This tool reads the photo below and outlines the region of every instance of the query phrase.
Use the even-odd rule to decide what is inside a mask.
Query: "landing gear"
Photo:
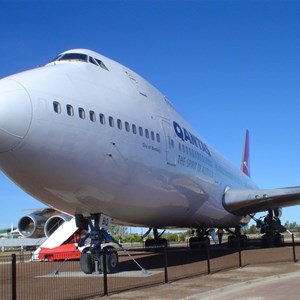
[[[240,227],[236,227],[235,230],[236,231],[229,230],[231,229],[226,229],[230,234],[228,237],[228,248],[232,248],[243,247],[241,248],[247,247],[248,243],[248,239],[246,235],[242,234],[241,233]]]
[[[88,250],[90,249],[86,248],[81,252],[80,259],[80,267],[82,271],[86,274],[91,274],[95,271],[95,267],[94,262],[91,255],[88,252]]]
[[[102,271],[103,271],[103,262],[104,256],[102,255],[101,254],[100,258],[95,256],[90,252],[89,251],[89,246],[82,251],[80,258],[80,267],[82,271],[86,274],[91,274],[95,272]],[[110,273],[114,273],[117,271],[118,259],[118,255],[116,251],[107,251],[105,256],[106,262],[107,273],[112,274]],[[109,246],[108,246],[104,248],[104,251],[113,249],[113,247]]]
[[[257,225],[256,225],[260,230],[263,235],[261,241],[261,242],[262,247],[280,247],[284,245],[284,238],[282,234],[281,233],[285,232],[286,228],[285,227],[281,225],[281,222],[279,218],[281,214],[281,210],[269,210],[266,216],[263,221],[260,220],[256,220]]]
[[[165,231],[159,234],[157,228],[153,228],[153,231],[154,239],[147,239],[145,242],[145,247],[153,247],[157,246],[166,247],[168,246],[168,242],[165,238],[161,238],[161,237]],[[148,233],[152,230],[150,230],[146,233]]]
[[[201,228],[196,230],[196,237],[191,237],[189,240],[189,247],[192,249],[201,248],[205,248],[209,246],[210,246],[210,240],[208,236],[209,232],[207,229]]]
[[[82,271],[87,274],[90,274],[94,272],[103,271],[103,258],[105,257],[107,270],[108,273],[112,273],[116,272],[118,264],[118,253],[112,250],[115,248],[111,246],[103,245],[109,240],[114,241],[112,237],[102,228],[101,230],[99,226],[100,214],[95,214],[85,219],[88,224],[90,228],[90,231],[78,244],[79,247],[84,247],[85,243],[88,238],[90,239],[90,245],[84,248],[81,253],[80,260],[80,266]],[[80,222],[76,224],[86,228],[86,224],[83,222],[83,218],[81,215],[79,218]],[[105,253],[104,257],[103,253]]]
[[[104,251],[106,251],[106,256],[105,254],[106,262],[107,272],[111,274],[111,273],[115,273],[117,271],[118,261],[118,253],[115,251],[113,251],[114,247],[110,246],[106,246],[105,248],[104,246]],[[104,256],[102,256],[100,262],[100,269],[103,270],[103,262]]]

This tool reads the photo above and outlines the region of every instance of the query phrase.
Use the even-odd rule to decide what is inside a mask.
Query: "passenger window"
[[[135,135],[137,133],[137,129],[135,124],[132,124],[132,131]]]
[[[145,129],[145,135],[148,140],[149,137],[149,130],[147,129]]]
[[[61,113],[61,107],[59,102],[55,101],[54,103],[53,101],[53,108],[56,113]]]
[[[66,107],[67,109],[67,113],[69,116],[73,116],[74,115],[74,111],[73,106],[68,104]]]
[[[79,117],[82,119],[85,119],[85,110],[83,108],[79,107],[78,110]]]
[[[154,142],[155,138],[155,135],[153,131],[151,131],[151,138]]]
[[[181,153],[181,144],[180,143],[178,144],[179,150]]]
[[[125,122],[125,129],[128,133],[130,130],[130,126],[128,122]]]
[[[96,115],[94,111],[90,111],[89,113],[90,117],[90,120],[93,122],[97,121],[96,120]]]
[[[100,122],[103,126],[105,123],[105,115],[101,113],[100,112],[99,117]]]
[[[160,142],[160,136],[157,132],[156,137],[156,139],[159,144]]]
[[[139,127],[139,135],[142,136],[143,136],[143,128],[141,127]]]
[[[114,120],[112,116],[109,116],[109,123],[110,127],[114,127]]]
[[[122,129],[122,121],[119,119],[117,119],[117,125],[118,129],[122,130],[120,129]]]

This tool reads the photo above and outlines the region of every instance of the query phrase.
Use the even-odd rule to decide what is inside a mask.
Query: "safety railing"
[[[103,271],[90,274],[86,274],[81,271],[78,260],[44,261],[32,261],[32,255],[18,255],[0,256],[0,300],[33,299],[86,299],[98,296],[102,296],[135,288],[166,283],[181,279],[213,273],[228,269],[238,268],[250,264],[255,265],[265,263],[292,261],[296,262],[300,254],[300,242],[296,242],[293,235],[291,240],[285,243],[284,247],[272,248],[277,253],[271,257],[269,253],[269,248],[262,249],[258,247],[242,248],[237,240],[234,248],[228,248],[226,244],[214,245],[208,248],[206,243],[200,244],[196,248],[190,249],[183,245],[172,246],[171,248],[163,247],[116,249],[108,249],[103,251]],[[117,251],[119,259],[118,271],[112,274],[107,273],[106,262],[106,256],[110,255],[112,251]]]

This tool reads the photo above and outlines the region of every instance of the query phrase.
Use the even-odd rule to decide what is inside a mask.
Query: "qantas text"
[[[204,152],[208,155],[211,156],[211,154],[207,146],[207,145],[194,135],[188,131],[183,127],[180,126],[177,122],[173,121],[173,126],[176,134],[183,142],[188,141],[193,145],[195,146]]]

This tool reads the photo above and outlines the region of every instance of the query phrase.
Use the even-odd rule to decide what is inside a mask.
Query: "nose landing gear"
[[[82,271],[87,274],[90,274],[94,272],[98,273],[99,271],[103,271],[103,262],[104,256],[106,260],[107,272],[110,273],[114,273],[117,271],[118,261],[118,255],[117,251],[113,251],[114,247],[106,243],[110,241],[118,244],[104,229],[99,227],[100,214],[96,214],[88,217],[85,220],[81,215],[75,217],[78,218],[78,223],[76,219],[77,227],[81,226],[85,230],[89,225],[90,231],[77,245],[82,248],[80,259],[80,266]],[[87,239],[90,239],[90,243],[87,247],[86,244]],[[103,254],[105,251],[105,257]]]

